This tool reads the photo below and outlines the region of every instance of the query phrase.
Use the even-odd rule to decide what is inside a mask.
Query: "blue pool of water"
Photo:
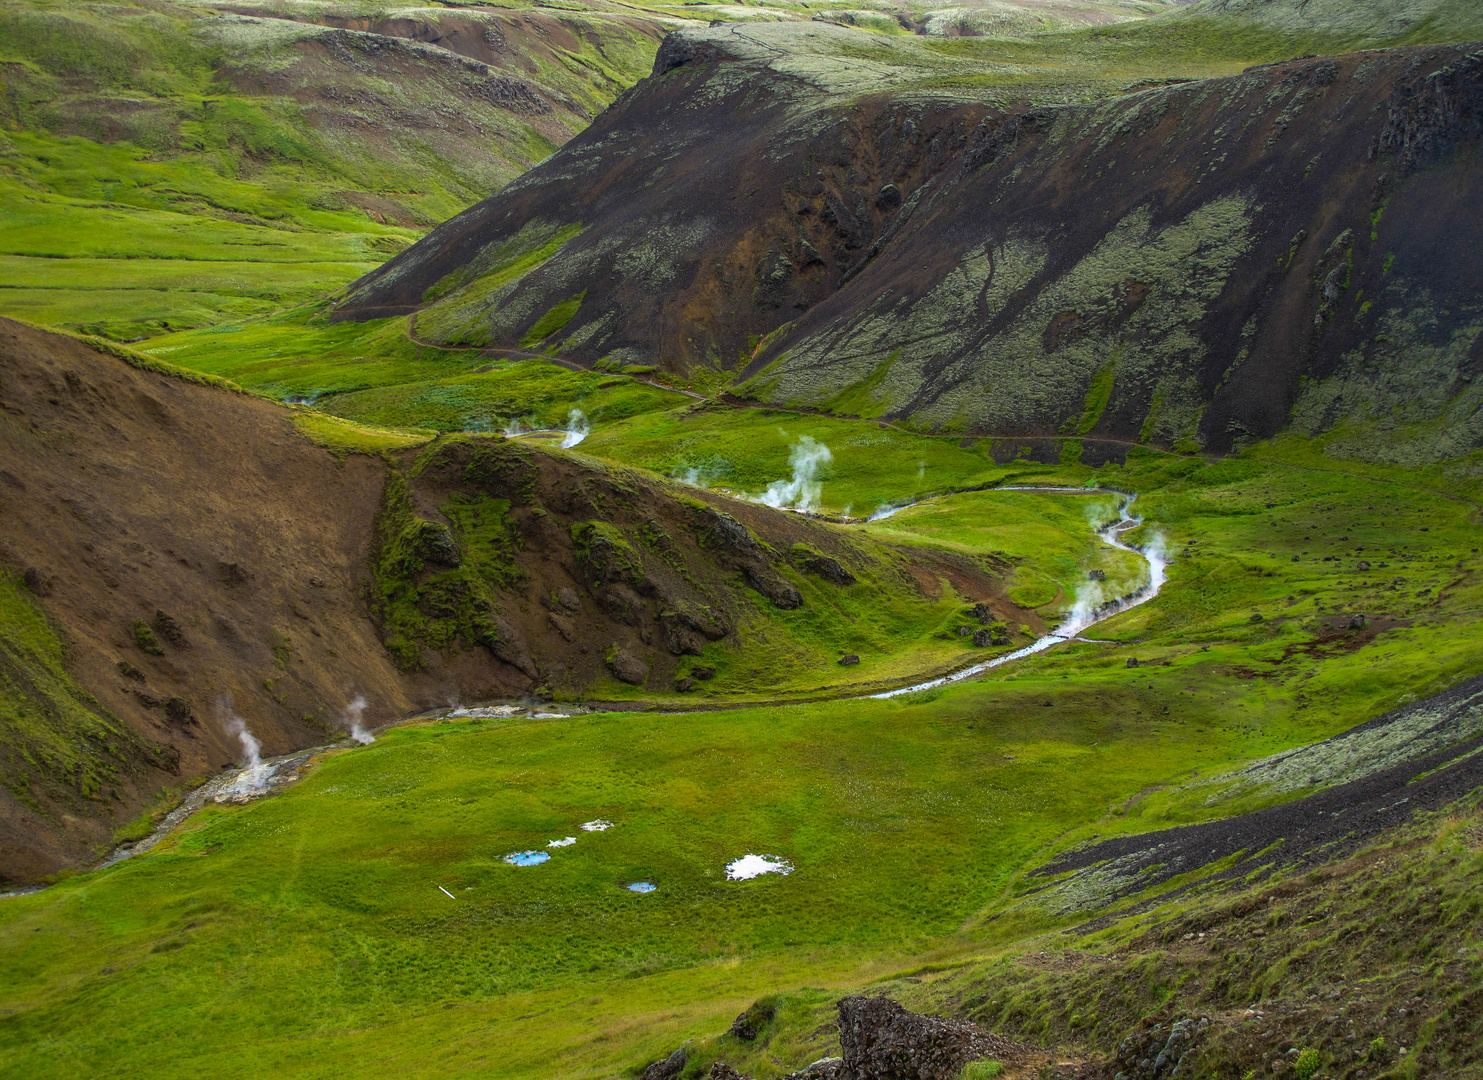
[[[545,852],[535,851],[524,851],[510,854],[504,857],[504,861],[508,864],[516,866],[525,866],[538,865],[549,860],[550,855]]]
[[[645,881],[639,881],[625,887],[630,891],[638,893],[650,893],[656,890],[657,887],[653,884]]]

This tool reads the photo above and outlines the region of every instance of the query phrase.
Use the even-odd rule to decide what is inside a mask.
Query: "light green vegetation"
[[[1097,473],[1082,466],[1047,466],[1021,460],[998,466],[991,455],[994,439],[963,440],[925,436],[868,422],[764,409],[734,408],[705,402],[684,409],[649,413],[595,431],[583,445],[584,452],[620,460],[721,491],[758,497],[772,482],[790,477],[789,455],[801,436],[812,437],[829,448],[833,460],[821,473],[823,510],[864,517],[884,506],[899,505],[927,495],[972,486],[1025,482],[1082,485]]]
[[[471,350],[443,349],[421,344],[409,336],[407,318],[335,323],[305,307],[279,316],[161,337],[139,347],[149,354],[179,365],[226,376],[244,387],[285,400],[313,402],[320,410],[361,424],[442,431],[498,431],[514,419],[535,427],[565,425],[573,408],[580,409],[594,424],[616,421],[654,410],[672,409],[685,400],[681,395],[622,376],[573,370],[540,360],[508,359]]]
[[[1077,496],[1023,492],[967,493],[924,502],[861,529],[868,535],[887,542],[926,544],[967,552],[996,552],[1017,561],[1008,596],[1018,605],[1038,608],[1049,621],[1069,608],[1092,570],[1102,570],[1107,576],[1107,595],[1121,595],[1140,586],[1147,579],[1143,561],[1133,553],[1120,551],[1091,539],[1093,528],[1116,520],[1120,497],[1104,494]]]
[[[302,409],[294,413],[293,422],[297,430],[312,441],[337,453],[365,453],[372,454],[419,445],[432,439],[437,432],[387,428],[356,423],[313,410]]]
[[[0,148],[0,312],[126,339],[265,313],[336,290],[405,247],[428,227],[491,192],[555,149],[647,70],[670,15],[618,6],[613,10],[477,11],[395,4],[364,11],[355,4],[257,4],[241,15],[229,6],[69,3],[7,0],[0,8]],[[448,49],[408,40],[419,26]]]

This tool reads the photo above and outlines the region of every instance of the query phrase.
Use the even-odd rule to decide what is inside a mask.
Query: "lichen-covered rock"
[[[840,587],[846,587],[857,583],[856,577],[837,560],[799,545],[794,550],[795,562],[800,568]]]
[[[643,1072],[641,1080],[672,1080],[680,1075],[688,1060],[688,1052],[683,1045],[665,1058],[650,1064]]]
[[[1210,1022],[1209,1018],[1184,1018],[1169,1024],[1162,1024],[1130,1034],[1119,1047],[1114,1062],[1115,1080],[1171,1080],[1194,1075],[1184,1066],[1186,1057]]]

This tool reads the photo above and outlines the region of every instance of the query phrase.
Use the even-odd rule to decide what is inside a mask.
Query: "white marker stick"
[[[437,885],[436,887],[451,899],[457,899],[454,895],[441,885]]]

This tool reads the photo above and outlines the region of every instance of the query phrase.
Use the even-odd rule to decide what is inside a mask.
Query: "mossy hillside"
[[[382,509],[377,525],[379,546],[374,569],[376,585],[375,609],[386,647],[406,670],[423,667],[422,647],[441,651],[482,645],[495,650],[504,638],[498,621],[500,608],[495,593],[519,583],[524,577],[515,557],[521,537],[508,521],[509,501],[459,493],[441,510],[446,523],[418,517],[405,476],[396,469],[388,474]]]
[[[526,1006],[577,982],[604,1007],[583,1013],[603,1029],[651,1001],[717,999],[716,968],[728,971],[716,1005],[701,1015],[577,1047],[543,1024],[544,1052],[521,1036],[498,1035],[504,1075],[574,1075],[629,1066],[660,1055],[662,1040],[715,1031],[740,1011],[731,995],[763,971],[774,984],[793,985],[870,961],[895,961],[952,942],[961,920],[1000,892],[1007,872],[1056,835],[1166,776],[1223,756],[1206,732],[1159,721],[1109,723],[1121,709],[1091,697],[1073,710],[1041,710],[1044,687],[997,687],[986,718],[984,688],[957,690],[928,703],[871,702],[682,716],[627,715],[514,724],[452,723],[385,733],[371,749],[332,757],[288,795],[242,809],[212,810],[162,851],[4,909],[5,984],[23,1007],[4,1022],[7,1061],[48,1070],[26,1050],[44,1032],[69,1062],[109,1059],[174,1074],[183,1037],[195,1064],[246,1061],[235,1047],[294,1047],[281,1068],[311,1072],[347,1054],[414,1038],[426,1046],[475,1029],[517,1001]],[[780,854],[796,863],[794,874],[738,884],[721,881],[721,865],[751,849]],[[509,868],[500,857],[574,833],[582,838],[539,868]],[[124,923],[87,956],[51,944],[123,915]],[[58,978],[87,988],[88,1008],[45,989]],[[572,826],[602,815],[618,826],[597,837]],[[654,880],[661,889],[644,899],[622,890],[628,880]],[[473,1061],[438,1062],[437,1072],[488,1069]],[[289,863],[267,856],[287,843],[299,855]],[[87,1018],[109,1015],[107,1036]],[[206,1008],[214,1024],[188,1022]],[[217,1039],[224,1026],[242,1039]]]
[[[164,747],[150,745],[133,733],[72,678],[67,669],[67,647],[39,607],[34,593],[20,576],[7,569],[0,573],[0,748],[0,778],[14,799],[40,813],[93,813],[101,806],[106,818],[122,787],[132,785],[143,765],[172,769],[179,757]],[[36,588],[48,589],[47,582],[37,581]]]
[[[33,1066],[36,1039],[62,1040],[67,1061],[130,1061],[169,1072],[186,1030],[193,1061],[239,1061],[235,1047],[292,1039],[291,1070],[385,1052],[419,1070],[417,1046],[446,1045],[450,1033],[566,1003],[569,1022],[496,1031],[509,1075],[565,1075],[643,1065],[691,1036],[715,1036],[755,997],[800,985],[845,986],[900,967],[970,955],[1057,924],[980,922],[985,910],[1022,892],[1021,872],[1082,839],[1216,817],[1271,798],[1260,793],[1222,802],[1191,781],[1225,776],[1235,765],[1320,739],[1464,675],[1477,674],[1478,567],[1470,505],[1385,477],[1247,458],[1219,463],[1141,454],[1118,472],[1178,554],[1160,598],[1097,627],[1112,644],[1068,643],[977,681],[898,699],[704,713],[438,725],[392,731],[368,749],[336,757],[289,794],[245,808],[212,810],[170,849],[5,907],[0,936],[19,1008],[0,1025],[12,1060]],[[1411,564],[1403,625],[1335,634],[1326,619],[1351,615],[1358,530],[1394,520],[1385,536]],[[598,815],[620,823],[531,869],[503,866],[502,853],[540,846]],[[726,886],[718,868],[745,848],[791,857],[795,874]],[[102,953],[84,956],[48,943],[88,933],[95,918],[115,926]],[[1347,561],[1325,563],[1307,525],[1337,524]],[[1292,592],[1322,616],[1248,618]],[[672,1006],[687,1001],[679,1016],[626,1027],[622,1018]],[[1308,557],[1250,568],[1279,542]],[[630,878],[657,881],[661,891],[641,898],[619,888]],[[1225,610],[1213,613],[1194,600],[1219,585]],[[45,988],[63,981],[87,991],[62,998]],[[279,988],[272,996],[223,990],[262,984]],[[430,875],[459,896],[458,907],[434,890]],[[167,1059],[154,1029],[175,1031]],[[202,1008],[213,1009],[213,1026],[188,1022]],[[225,1026],[244,1036],[228,1043],[209,1034]],[[439,1074],[485,1065],[437,1062]]]
[[[1240,1078],[1284,1060],[1295,1075],[1388,1076],[1435,1068],[1466,1075],[1479,1064],[1476,1018],[1468,1007],[1473,985],[1465,959],[1483,938],[1470,879],[1479,872],[1483,824],[1475,799],[1392,831],[1351,858],[1305,873],[1284,872],[1255,886],[1187,895],[1077,932],[1027,935],[929,962],[868,983],[853,992],[887,995],[918,1012],[967,1018],[1008,1037],[1071,1054],[1111,1055],[1139,1028],[1185,1016],[1212,1017],[1190,1061],[1202,1076]],[[718,1059],[756,1076],[839,1053],[834,1023],[840,991],[799,989],[766,994],[749,1007],[757,1037],[747,1042],[719,1028],[691,1042],[685,1076],[702,1075]]]

